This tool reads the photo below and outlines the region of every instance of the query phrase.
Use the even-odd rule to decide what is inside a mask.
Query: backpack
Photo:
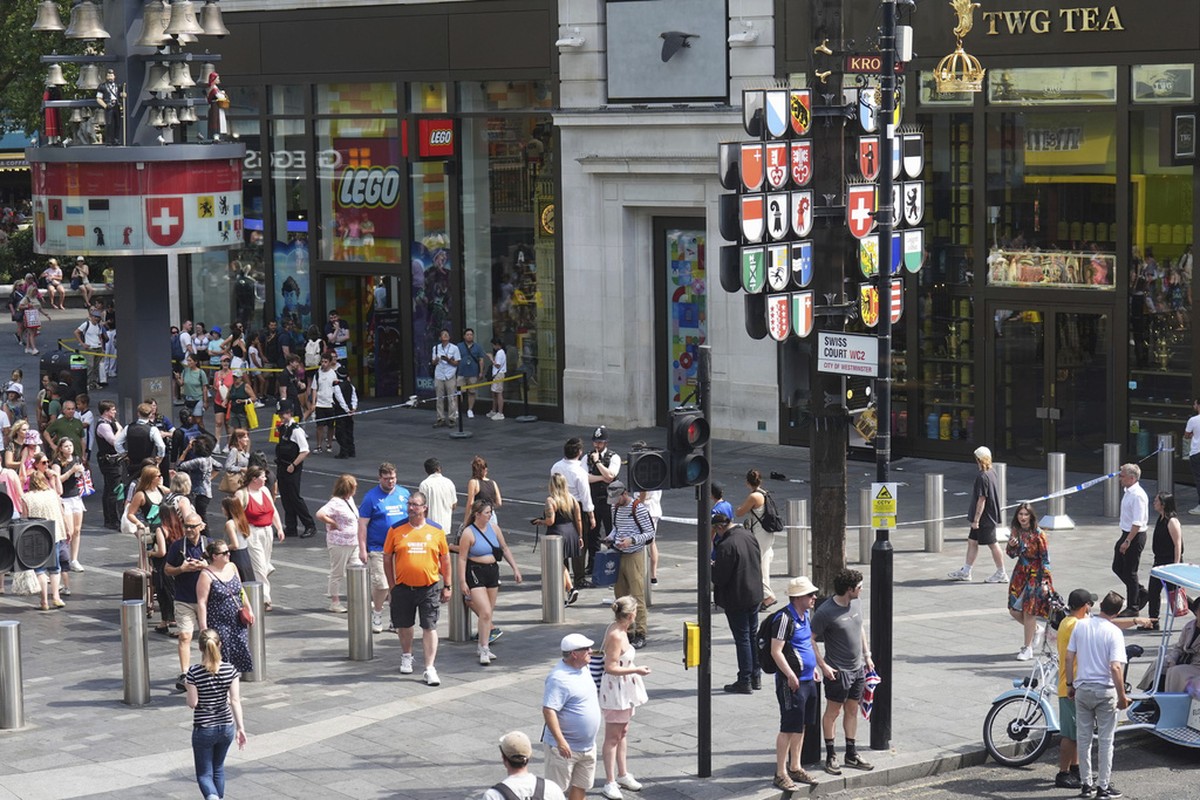
[[[492,789],[508,800],[521,800],[519,796],[509,787],[502,782],[493,786]],[[544,800],[545,780],[539,776],[535,782],[535,787],[533,792],[530,796],[530,800]]]
[[[785,608],[770,615],[761,622],[755,640],[755,646],[758,652],[760,669],[767,674],[774,674],[778,672],[778,666],[771,653],[772,642],[778,623],[780,615],[786,615],[788,620],[786,632],[784,651],[785,658],[794,671],[799,674],[801,667],[789,642],[794,633],[795,622]]]
[[[179,334],[171,335],[171,351],[172,359],[182,362],[185,358],[185,354],[181,343]]]
[[[784,522],[780,516],[776,505],[772,495],[767,491],[759,489],[764,498],[764,503],[761,514],[752,514],[758,521],[760,526],[765,532],[774,533],[782,532],[785,528]]]

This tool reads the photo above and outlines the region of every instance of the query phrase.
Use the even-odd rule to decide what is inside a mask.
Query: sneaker
[[[383,632],[383,627],[382,612],[380,611],[372,610],[371,615],[372,632],[378,634]]]
[[[726,693],[745,694],[749,695],[753,693],[750,683],[737,682],[724,685],[723,689]]]
[[[751,678],[751,688],[754,690],[762,690],[762,680],[761,673],[754,673]]]
[[[178,678],[175,684],[175,688],[179,691],[186,691],[185,674],[181,673]]]
[[[506,419],[503,413],[497,413],[491,418],[496,421],[502,420]]]
[[[994,584],[1001,583],[1005,583],[1009,581],[1009,577],[1005,570],[1001,568],[996,570],[992,575],[985,579],[985,583]]]
[[[618,777],[616,782],[620,787],[634,791],[640,791],[643,785],[630,774],[625,775]]]
[[[306,528],[299,534],[299,538],[303,539],[310,538],[314,537],[316,532],[315,528]]]
[[[573,588],[567,593],[566,602],[567,606],[573,605],[579,598],[579,591]]]
[[[947,574],[947,578],[951,580],[969,582],[971,579],[971,569],[965,566]]]
[[[332,602],[329,607],[328,610],[333,613],[347,613],[347,608],[339,602]]]
[[[847,754],[843,762],[844,766],[866,771],[870,771],[874,769],[874,765],[864,761],[857,752],[853,755]]]
[[[60,595],[68,597],[72,595],[70,588],[63,585],[60,589]]]
[[[618,784],[615,782],[610,782],[605,784],[602,790],[602,796],[611,800],[623,800],[623,795]]]
[[[636,634],[630,641],[631,646],[636,649],[640,649],[646,646],[647,640],[644,634]]]
[[[788,776],[792,781],[812,785],[816,785],[818,782],[815,777],[802,768],[788,769]]]
[[[1055,780],[1055,787],[1065,789],[1077,789],[1081,788],[1081,779],[1076,775],[1070,772],[1057,772]]]
[[[827,756],[824,762],[824,770],[829,774],[837,776],[843,774],[837,757],[835,753],[834,755]]]
[[[1016,657],[1016,660],[1021,661],[1030,661],[1033,657],[1033,650],[1029,647],[1022,647],[1019,651]]]
[[[1118,788],[1111,784],[1107,787],[1097,788],[1095,796],[1097,798],[1120,798],[1125,795]]]
[[[70,560],[70,568],[72,572],[84,572],[85,570],[81,563],[77,560]]]
[[[1081,798],[1094,798],[1096,795],[1096,789],[1087,784],[1081,784],[1079,796]]]
[[[399,670],[400,674],[409,674],[413,673],[413,654],[402,654],[400,666]]]
[[[492,627],[489,634],[488,641],[489,645],[495,642],[503,635],[503,631],[498,627]]]
[[[773,785],[775,788],[790,792],[796,791],[798,787],[788,775],[776,775],[773,781]]]
[[[1187,512],[1191,515],[1200,516],[1200,504],[1188,510],[1190,511]]]
[[[493,409],[493,411],[489,411],[486,415],[489,419],[494,418],[494,417],[496,413]]]
[[[425,684],[431,686],[440,686],[440,679],[434,666],[429,666],[424,670],[423,679]]]
[[[468,409],[467,414],[467,418],[472,419],[475,417],[473,410]]]
[[[485,666],[489,666],[491,663],[491,659],[490,654],[487,648],[478,648],[478,657],[480,665]]]

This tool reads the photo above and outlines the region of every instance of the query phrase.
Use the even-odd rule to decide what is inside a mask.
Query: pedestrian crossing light
[[[710,466],[704,450],[710,440],[710,425],[699,410],[683,408],[671,412],[668,434],[668,449],[670,457],[671,481],[670,488],[683,488],[702,484],[709,478]]]
[[[630,489],[634,492],[663,490],[671,488],[671,477],[669,457],[662,449],[644,449],[631,452],[627,460]]]

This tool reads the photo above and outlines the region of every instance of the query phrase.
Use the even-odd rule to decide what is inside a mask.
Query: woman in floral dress
[[[228,545],[221,541],[210,541],[206,551],[210,566],[201,572],[197,584],[197,605],[198,619],[201,630],[211,628],[219,634],[223,657],[243,675],[254,670],[248,643],[248,630],[241,625],[238,614],[242,604],[242,587],[237,568],[232,562]]]
[[[1048,617],[1050,596],[1054,593],[1046,535],[1037,524],[1035,512],[1029,503],[1021,503],[1014,514],[1007,549],[1007,556],[1017,559],[1010,582],[1008,606],[1010,613],[1024,628],[1024,642],[1016,660],[1030,660],[1033,656],[1033,645],[1039,621]]]

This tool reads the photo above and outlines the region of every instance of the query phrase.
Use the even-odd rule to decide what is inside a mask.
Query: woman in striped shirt
[[[192,744],[197,782],[206,800],[220,800],[225,794],[224,762],[227,753],[236,738],[240,750],[244,747],[246,740],[239,693],[239,673],[234,666],[223,660],[219,635],[214,629],[204,629],[199,636],[199,645],[202,655],[202,663],[192,665],[185,675],[187,704],[194,710]]]

